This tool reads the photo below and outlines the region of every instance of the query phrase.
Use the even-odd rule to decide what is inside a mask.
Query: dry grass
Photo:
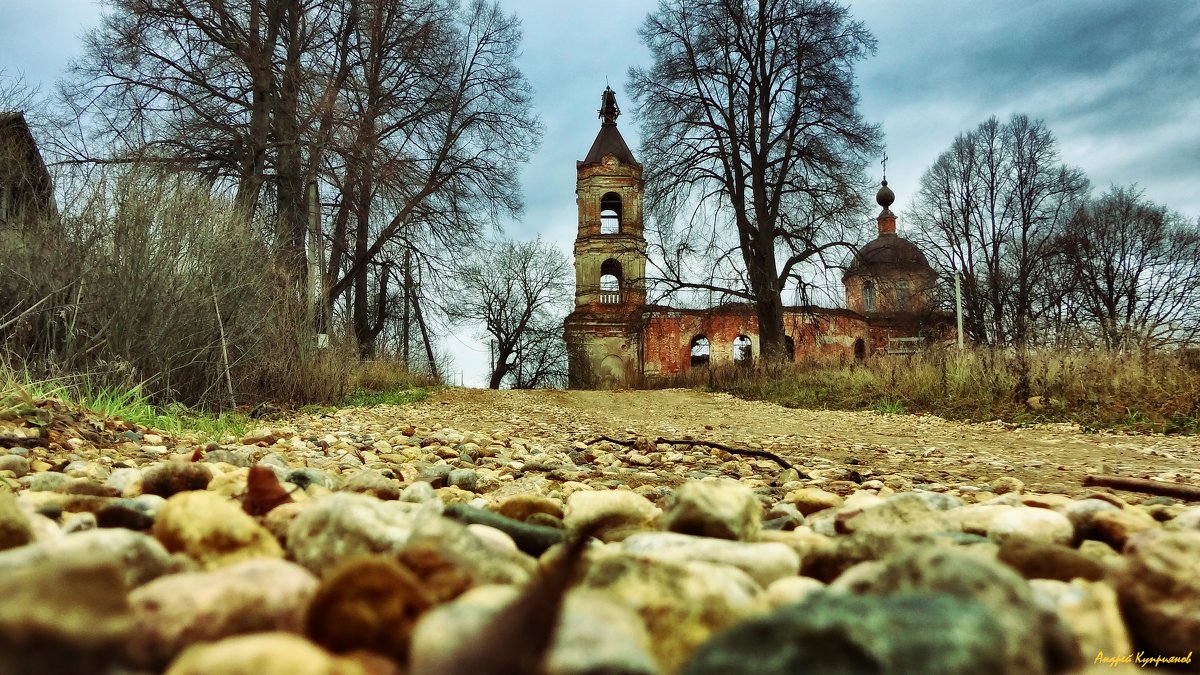
[[[415,378],[390,366],[360,366],[355,347],[335,338],[328,348],[317,348],[311,313],[279,279],[263,229],[245,220],[226,198],[213,194],[209,186],[162,171],[134,167],[111,170],[70,201],[61,219],[41,224],[45,231],[0,239],[0,361],[35,382],[85,382],[98,391],[133,392],[160,410],[176,403],[209,410],[251,407],[263,402],[296,404],[341,402],[359,389],[397,389],[411,386]]]
[[[733,367],[698,369],[668,384],[711,387],[746,398],[767,400],[791,407],[873,409],[885,412],[931,413],[948,418],[980,421],[998,419],[1011,422],[1070,421],[1096,428],[1119,427],[1141,432],[1200,433],[1200,361],[1193,352],[1030,351],[1024,364],[1012,351],[977,349],[960,352],[937,350],[905,357],[878,357],[859,363],[836,360],[813,360],[779,367],[750,369]],[[1031,398],[1018,396],[1023,369],[1028,379]]]

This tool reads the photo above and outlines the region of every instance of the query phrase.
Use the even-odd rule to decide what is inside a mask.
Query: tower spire
[[[615,93],[608,85],[602,94],[602,103],[599,112],[599,117],[604,120],[603,124],[616,126],[616,118],[620,115],[620,110],[616,102]]]

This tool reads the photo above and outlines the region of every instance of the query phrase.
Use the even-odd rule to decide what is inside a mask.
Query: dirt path
[[[820,458],[853,468],[863,476],[897,474],[910,478],[915,485],[984,487],[998,476],[1016,476],[1031,490],[1077,495],[1093,491],[1080,485],[1083,475],[1096,472],[1158,479],[1200,485],[1200,438],[1088,433],[1068,424],[1015,428],[999,423],[970,424],[917,415],[882,415],[872,412],[793,410],[767,403],[741,400],[728,395],[685,390],[601,392],[579,391],[502,391],[447,389],[410,411],[431,425],[483,432],[502,430],[555,444],[589,440],[601,434],[691,437],[743,447],[768,449],[795,463],[826,465]]]

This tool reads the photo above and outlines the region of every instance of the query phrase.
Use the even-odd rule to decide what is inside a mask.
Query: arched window
[[[795,361],[795,341],[793,337],[788,335],[784,335],[785,349],[788,361]]]
[[[876,311],[876,290],[873,282],[868,280],[864,282],[863,289],[863,303],[864,311],[871,312]]]
[[[614,259],[607,259],[601,265],[599,282],[600,300],[601,304],[619,304],[622,300],[622,287],[623,281],[622,268],[620,262]]]
[[[752,341],[748,336],[742,335],[738,335],[733,342],[733,362],[738,365],[747,366],[751,364],[753,355],[752,352]]]
[[[896,311],[910,311],[910,294],[909,283],[907,279],[902,279],[897,282],[896,289]]]
[[[614,192],[608,192],[601,197],[600,206],[600,234],[615,234],[620,232],[621,219],[622,213],[622,201],[620,196]]]
[[[691,341],[690,346],[690,366],[695,367],[708,365],[710,360],[710,342],[704,334],[695,336]]]

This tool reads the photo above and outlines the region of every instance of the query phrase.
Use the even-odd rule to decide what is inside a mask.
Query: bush
[[[1122,427],[1139,431],[1200,432],[1200,371],[1190,365],[1194,355],[1185,351],[1144,351],[1122,352],[1092,351],[1029,351],[1023,363],[1013,351],[981,349],[935,350],[908,356],[880,356],[858,363],[836,359],[814,360],[754,370],[732,367],[697,369],[671,384],[701,384],[746,398],[768,400],[787,406],[933,413],[948,418],[980,421],[998,419],[1014,422],[1073,421],[1091,427]],[[1022,374],[1027,374],[1031,395],[1026,399],[1020,395]]]
[[[45,224],[36,236],[0,241],[0,295],[10,312],[0,322],[0,343],[9,364],[39,380],[85,375],[92,387],[138,390],[157,405],[172,401],[212,408],[270,400],[301,403],[335,401],[345,396],[355,361],[353,349],[337,344],[318,350],[309,319],[297,298],[291,298],[272,267],[269,248],[253,225],[226,200],[197,180],[147,168],[126,168],[103,175],[87,192],[67,205],[60,220]]]

